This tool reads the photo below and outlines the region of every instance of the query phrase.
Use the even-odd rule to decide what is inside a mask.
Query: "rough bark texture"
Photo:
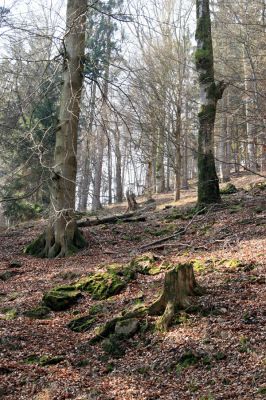
[[[214,154],[214,127],[217,103],[222,97],[225,86],[224,82],[215,82],[214,78],[213,57],[213,53],[209,4],[209,0],[197,0],[197,28],[196,32],[197,48],[195,55],[196,67],[199,76],[200,92],[200,110],[198,115],[199,121],[198,154],[198,169],[199,173],[198,186],[198,204],[204,204],[220,202],[219,186],[219,182],[215,167]]]
[[[136,195],[132,192],[128,190],[126,192],[126,197],[128,204],[127,212],[128,211],[133,211],[137,210],[139,206],[136,201]]]
[[[76,249],[85,246],[85,241],[78,230],[74,216],[75,206],[75,193],[77,166],[76,154],[77,152],[77,136],[80,108],[80,104],[83,80],[83,70],[85,43],[85,26],[86,18],[87,0],[68,0],[67,7],[67,11],[66,32],[64,40],[64,49],[63,82],[61,96],[54,157],[55,161],[51,181],[51,213],[49,225],[45,234],[44,234],[27,247],[26,252],[35,255],[46,257],[62,257],[73,253]]]
[[[96,84],[97,83],[93,82],[92,87],[90,103],[89,121],[88,126],[88,131],[86,134],[85,145],[83,150],[85,155],[83,171],[80,183],[79,211],[86,211],[87,209],[88,197],[89,193],[89,189],[91,181],[91,164],[90,160],[91,156],[91,147],[90,140],[93,126],[95,110],[96,102]]]
[[[164,287],[161,296],[149,307],[149,315],[162,315],[157,322],[157,328],[164,331],[167,330],[171,323],[176,312],[181,309],[185,309],[191,306],[191,296],[199,295],[203,293],[203,289],[197,285],[194,274],[192,263],[188,264],[181,264],[166,272],[164,282]]]

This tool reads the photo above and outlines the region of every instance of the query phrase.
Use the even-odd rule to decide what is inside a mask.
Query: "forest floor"
[[[156,210],[144,212],[145,222],[107,224],[82,229],[90,246],[70,258],[51,260],[34,258],[23,254],[23,248],[44,229],[45,221],[25,223],[0,233],[0,368],[0,398],[11,400],[61,400],[65,399],[128,400],[222,400],[229,399],[240,400],[263,399],[266,394],[265,371],[266,365],[265,340],[266,199],[264,190],[255,187],[249,191],[239,190],[236,194],[224,195],[222,205],[210,208],[205,214],[191,217],[187,214],[187,209],[195,205],[196,193],[193,188],[182,193],[182,199],[174,204],[172,194],[156,196]],[[132,337],[123,342],[123,354],[109,354],[101,342],[93,345],[88,342],[98,326],[123,310],[142,301],[148,305],[157,297],[163,284],[164,272],[153,275],[138,274],[120,293],[105,300],[93,300],[89,294],[85,294],[78,303],[65,311],[51,312],[46,319],[31,319],[23,313],[38,305],[44,293],[56,285],[68,284],[95,271],[101,271],[106,265],[116,263],[126,264],[135,256],[144,252],[141,247],[171,234],[182,227],[186,229],[185,234],[166,242],[158,248],[155,244],[150,250],[158,256],[157,265],[167,262],[176,263],[197,260],[195,271],[197,281],[207,290],[203,296],[193,299],[196,306],[179,314],[168,332],[162,333],[153,329],[156,317],[147,317],[142,323],[142,329]],[[97,317],[96,325],[89,330],[81,333],[74,332],[66,326],[72,319],[85,315],[96,304],[101,311]],[[246,185],[264,179],[243,175],[232,179],[238,189]],[[106,209],[98,216],[125,212],[126,205]],[[40,356],[59,357],[47,365],[37,361]]]

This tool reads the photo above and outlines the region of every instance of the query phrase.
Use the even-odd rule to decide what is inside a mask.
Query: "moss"
[[[1,310],[1,311],[3,315],[0,319],[8,320],[12,320],[16,318],[18,314],[18,313],[17,309],[13,308],[5,308]]]
[[[156,262],[160,259],[157,257],[152,253],[148,252],[149,253],[144,253],[143,255],[136,257],[128,264],[138,272],[145,275],[155,275],[163,271],[162,270],[162,269],[166,269],[166,266],[161,265],[157,265]]]
[[[266,395],[266,386],[264,386],[257,389],[257,394],[262,395],[262,396]]]
[[[213,57],[211,51],[210,53],[210,49],[206,48],[200,49],[198,48],[195,52],[194,56],[197,70],[198,69],[204,69],[204,70],[212,68],[213,61]]]
[[[220,194],[226,195],[233,194],[238,192],[237,188],[232,183],[228,183],[223,187],[225,188],[220,189]]]
[[[176,364],[176,368],[177,372],[180,372],[181,369],[185,369],[190,367],[191,366],[196,364],[200,361],[201,357],[191,351],[187,351],[180,357],[177,366]]]
[[[21,268],[22,266],[22,262],[18,260],[14,259],[15,260],[10,261],[9,266],[11,268]]]
[[[64,357],[62,356],[51,356],[47,355],[39,356],[35,354],[33,354],[29,356],[24,360],[25,363],[30,365],[32,364],[36,364],[42,366],[56,365],[57,364],[64,360]]]
[[[219,189],[219,182],[218,177],[216,173],[214,157],[212,152],[205,154],[199,150],[198,161],[199,176],[198,185],[198,206],[200,207],[207,204],[220,203],[221,199]],[[200,147],[201,150],[201,144]]]
[[[0,280],[5,281],[6,281],[13,277],[17,275],[17,272],[15,271],[3,271],[5,272],[0,273]]]
[[[51,310],[48,307],[40,305],[35,308],[33,308],[24,312],[24,315],[29,318],[34,319],[43,319],[48,318]]]
[[[199,272],[197,273],[202,273],[206,272],[207,268],[207,267],[204,261],[200,260],[196,260],[198,259],[192,261],[194,271]]]
[[[103,312],[104,308],[103,304],[95,304],[91,306],[89,310],[89,314],[93,316],[94,315],[96,315]]]
[[[75,332],[85,332],[89,330],[92,327],[96,320],[96,318],[91,316],[92,315],[89,315],[74,319],[67,324],[68,328]]]
[[[237,204],[235,205],[234,205],[229,208],[229,212],[230,214],[234,214],[242,210],[242,206],[241,204]]]
[[[112,273],[125,278],[126,281],[130,281],[135,279],[136,277],[136,268],[134,268],[134,266],[129,263],[129,264],[124,265],[122,264],[111,264],[106,267],[108,273]]]
[[[75,285],[76,289],[85,291],[91,294],[93,299],[102,300],[119,293],[123,290],[127,283],[114,273],[106,272],[98,273],[86,277],[79,280]]]
[[[120,339],[122,338],[115,334],[113,334],[103,341],[102,346],[103,349],[107,354],[113,356],[111,357],[119,358],[125,355],[125,346],[123,340]]]
[[[59,311],[64,310],[70,307],[74,304],[82,297],[81,293],[72,286],[60,286],[50,290],[49,292],[45,293],[43,297],[43,301],[44,305],[48,307],[54,311]]]
[[[46,241],[45,237],[45,233],[44,233],[34,240],[28,245],[25,247],[24,252],[24,253],[38,257],[43,257],[43,253]]]
[[[226,267],[226,268],[231,269],[237,269],[243,266],[243,264],[240,260],[236,259],[224,259],[226,260],[222,260],[220,263]]]

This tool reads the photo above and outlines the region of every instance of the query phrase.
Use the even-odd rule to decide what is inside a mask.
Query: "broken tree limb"
[[[105,217],[101,219],[89,219],[77,222],[78,227],[87,227],[100,225],[105,224],[114,224],[121,221],[126,223],[129,222],[142,222],[146,221],[146,217],[140,216],[136,216],[136,214],[134,213],[127,213],[129,214],[118,215],[107,217]]]

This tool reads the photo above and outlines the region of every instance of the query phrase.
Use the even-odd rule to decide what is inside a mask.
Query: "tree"
[[[75,208],[75,195],[77,164],[76,156],[77,150],[77,137],[83,79],[85,44],[85,28],[87,4],[87,0],[68,0],[67,7],[66,28],[66,32],[64,40],[63,79],[58,121],[56,132],[56,139],[54,155],[54,164],[51,174],[51,210],[50,221],[46,232],[37,239],[26,248],[26,252],[33,255],[42,256],[51,258],[56,257],[62,257],[72,253],[78,248],[85,246],[85,241],[82,235],[78,230],[74,214]]]
[[[215,82],[214,75],[213,50],[212,41],[210,11],[209,6],[209,0],[197,0],[197,26],[196,33],[197,49],[195,54],[196,70],[197,68],[200,90],[200,110],[198,115],[199,123],[198,150],[198,204],[204,204],[220,202],[219,184],[218,177],[216,172],[214,156],[214,127],[217,104],[218,100],[222,98],[223,92],[226,86],[223,81]]]

